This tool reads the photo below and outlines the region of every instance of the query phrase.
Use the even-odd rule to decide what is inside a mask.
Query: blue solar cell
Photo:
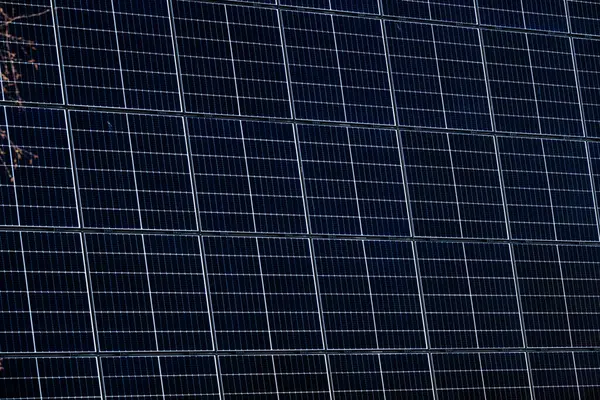
[[[39,358],[36,360],[39,379],[39,387],[42,398],[49,399],[79,398],[90,399],[101,399],[101,392],[99,378],[99,373],[97,363],[97,359],[90,357],[65,358],[61,357],[53,358]]]
[[[31,319],[36,351],[56,352],[61,351],[94,351],[94,345],[87,284],[80,235],[68,233],[21,233],[24,268],[26,272],[28,301],[31,312]]]
[[[597,101],[600,91],[599,78],[600,80],[600,68],[597,60],[600,49],[600,40],[586,39],[572,38],[573,44],[574,54],[579,80],[581,96],[581,103],[583,110],[587,136],[592,137],[600,137],[600,107]]]
[[[234,64],[236,85],[236,95],[241,115],[257,115],[275,117],[290,117],[290,112],[281,38],[279,28],[278,16],[275,10],[267,9],[231,6],[226,8],[226,14],[232,58]]]
[[[355,395],[355,393],[361,393],[371,398],[378,398],[384,395],[383,379],[379,362],[379,356],[375,354],[338,354],[329,356],[331,372],[332,389],[334,396],[344,398]]]
[[[478,347],[477,328],[474,316],[474,301],[463,246],[459,243],[418,242],[416,249],[422,283],[425,314],[427,322],[430,344],[431,348],[471,348]]]
[[[573,353],[567,352],[556,353],[548,352],[542,353],[533,353],[529,354],[529,358],[531,366],[532,385],[535,398],[541,398],[557,396],[561,398],[580,398],[579,386],[575,369]]]
[[[240,399],[257,398],[268,400],[278,400],[278,390],[276,380],[273,360],[272,356],[258,355],[245,355],[233,356],[219,356],[219,361],[222,383],[222,391],[225,397],[233,399]]]
[[[474,318],[477,330],[478,347],[497,348],[512,348],[523,347],[522,328],[519,315],[519,308],[516,290],[516,281],[513,271],[509,246],[505,244],[477,243],[464,243],[464,254],[473,306]]]
[[[433,399],[433,392],[430,365],[426,354],[380,354],[379,359],[383,383],[385,388],[386,396],[397,396],[404,399]]]
[[[69,114],[77,167],[77,173],[83,218],[83,225],[87,227],[141,228],[141,222],[139,216],[139,206],[136,193],[135,171],[131,154],[130,134],[127,128],[127,115],[81,112],[70,112]]]
[[[373,312],[373,296],[365,256],[365,251],[361,241],[341,240],[314,240],[314,247],[317,276],[321,299],[323,318],[323,326],[325,331],[327,348],[334,349],[364,349],[377,348],[377,334]]]
[[[600,389],[600,359],[596,352],[574,352],[573,354],[575,365],[578,386],[579,392],[582,398],[593,398]]]
[[[474,398],[487,398],[483,379],[480,355],[471,353],[450,353],[448,354],[433,354],[432,361],[438,395],[438,399],[442,400],[449,399]]]
[[[506,237],[505,221],[493,138],[481,136],[418,132],[404,132],[402,136],[407,175],[407,181],[415,232],[416,236],[431,236],[497,238]]]
[[[409,236],[409,230],[401,164],[397,136],[395,131],[365,129],[348,129],[356,194],[360,216],[362,233],[368,235]]]
[[[527,361],[525,353],[516,353],[505,352],[501,353],[483,353],[479,355],[481,366],[486,398],[494,398],[498,399],[507,398],[519,398],[524,399],[531,398],[530,382],[529,382]]]
[[[394,121],[391,96],[387,72],[382,31],[382,25],[379,20],[372,19],[335,16],[333,20],[336,44],[336,54],[339,64],[340,81],[342,85],[345,117],[346,121],[393,125]]]
[[[511,237],[515,239],[555,239],[556,235],[552,203],[550,192],[548,173],[542,140],[521,138],[498,138],[498,145],[502,173],[506,195],[506,201]]]
[[[537,106],[539,115],[540,131],[545,134],[582,136],[582,121],[580,112],[578,95],[570,43],[568,38],[528,34],[528,41],[532,72],[536,92]]]
[[[448,141],[450,149],[456,195],[460,217],[460,224],[463,237],[484,238],[505,238],[507,235],[502,196],[499,179],[497,158],[495,152],[495,145],[493,139],[486,136],[464,135],[448,135]]]
[[[549,245],[513,244],[516,273],[518,277],[519,290],[521,299],[523,319],[527,347],[567,347],[572,345],[563,284],[563,270],[558,258],[558,252],[556,246]]]
[[[2,57],[4,61],[8,55],[4,52],[15,54],[13,60],[5,65],[3,60],[2,81],[2,100],[20,103],[21,101],[43,103],[63,103],[61,88],[60,66],[58,62],[56,40],[52,14],[48,12],[48,3],[41,1],[33,1],[15,0],[3,6],[3,36]],[[4,22],[6,18],[17,18],[5,26]]]
[[[433,35],[433,29],[431,25],[390,21],[386,23],[386,33],[388,41],[390,65],[398,115],[398,123],[402,125],[433,127],[446,127],[446,120],[439,76],[439,69]]]
[[[291,87],[293,95],[295,114],[296,118],[335,121],[345,121],[345,116],[341,77],[339,69],[338,53],[332,15],[316,14],[284,11],[282,15],[282,24],[285,37],[287,54],[289,65]]]
[[[356,175],[353,168],[348,129],[340,127],[325,127],[305,125],[299,125],[298,132],[308,207],[307,211],[310,218],[311,231],[315,233],[359,234],[361,230],[360,215],[355,183]]]
[[[178,95],[175,58],[166,3],[153,3],[135,7],[135,11],[125,3],[105,0],[92,4],[79,0],[72,2],[58,1],[56,5],[64,66],[68,102],[72,104],[165,110],[180,110]]]
[[[266,305],[269,318],[269,327],[272,346],[275,349],[319,349],[323,347],[315,282],[308,241],[303,239],[261,238],[257,242],[260,253],[260,264],[263,280]]]
[[[525,20],[524,19],[522,1],[520,0],[478,0],[478,7],[481,23],[485,25],[492,25],[502,27],[510,27],[523,28]]]
[[[556,236],[556,240],[586,240],[595,241],[599,240],[596,213],[593,197],[590,174],[585,143],[565,140],[544,140],[543,145],[551,197]]]
[[[379,0],[366,0],[354,2],[350,1],[340,0],[330,0],[331,7],[333,10],[337,10],[355,12],[364,13],[379,14]]]
[[[474,3],[475,3],[469,0],[428,0],[432,19],[437,20],[467,23],[476,23],[476,18]]]
[[[550,31],[563,32],[567,32],[567,21],[564,0],[531,0],[527,1],[523,1],[522,4],[525,22],[525,26],[529,29],[545,30]]]
[[[458,27],[434,26],[436,53],[438,60],[439,75],[445,113],[448,128],[482,130],[491,130],[491,122],[482,57],[478,34],[476,30]]]
[[[536,100],[536,95],[528,50],[529,48],[527,35],[523,33],[494,30],[483,30],[483,41],[485,45],[485,54],[489,76],[490,94],[493,106],[495,123],[498,131],[539,133],[541,128]]]
[[[0,114],[1,134],[6,135],[3,141],[2,149],[4,160],[8,162],[1,178],[5,189],[2,199],[8,206],[3,223],[25,226],[48,227],[79,227],[76,202],[65,115],[63,111],[50,109],[14,107],[6,107]],[[21,149],[16,154],[13,146],[17,146]],[[12,194],[7,190],[12,185]],[[14,182],[10,182],[10,177],[14,177]]]
[[[301,7],[307,7],[328,10],[335,10],[362,13],[379,14],[379,4],[378,0],[368,0],[357,2],[350,2],[342,0],[280,0],[280,4]]]
[[[161,377],[165,399],[180,399],[187,396],[191,398],[200,396],[204,399],[219,399],[219,388],[215,358],[212,356],[170,356],[166,355],[159,358]]]
[[[41,396],[37,360],[34,358],[8,358],[3,360],[3,367],[6,371],[0,379],[2,383],[0,386],[0,395],[3,398],[40,398]]]
[[[307,7],[321,9],[330,9],[330,0],[279,0],[281,5],[285,5],[299,7]]]
[[[158,350],[156,327],[153,320],[153,309],[151,289],[149,285],[149,276],[145,258],[143,235],[107,234],[86,234],[85,239],[88,256],[88,267],[90,272],[92,293],[95,311],[96,328],[98,339],[99,351],[147,351]]]
[[[448,138],[446,134],[419,132],[402,132],[402,149],[405,159],[407,182],[414,227],[414,235],[420,236],[462,237],[452,164],[452,159],[449,149]]]
[[[323,355],[302,354],[300,355],[278,355],[273,357],[273,365],[276,373],[277,391],[279,398],[292,399],[297,399],[308,398],[318,400],[323,400],[330,399],[327,370],[325,356]]]
[[[251,238],[215,237],[208,237],[203,239],[206,259],[206,267],[211,298],[212,310],[217,341],[217,348],[222,350],[261,349],[269,349],[271,345],[268,317],[267,313],[262,270],[256,240]]]
[[[143,237],[143,241],[150,293],[152,300],[152,306],[154,323],[158,348],[162,350],[204,350],[213,348],[211,341],[207,299],[204,283],[204,272],[201,267],[200,243],[198,236],[182,236],[148,235]]]
[[[572,32],[585,34],[596,35],[600,34],[600,30],[596,16],[599,15],[600,9],[600,4],[594,1],[588,0],[567,0],[566,2],[568,9],[568,13]]]
[[[128,356],[126,357],[109,357],[101,358],[101,365],[106,398],[150,398],[163,397],[164,394],[161,379],[161,374],[159,361],[158,357],[150,356],[140,356],[136,357]]]
[[[225,7],[218,4],[184,0],[173,0],[173,6],[175,27],[181,72],[182,88],[184,93],[185,107],[186,111],[226,114],[239,114],[236,93],[236,86]]]
[[[600,248],[593,246],[559,246],[559,252],[565,296],[572,342],[574,347],[594,347],[598,345],[600,339],[596,333],[600,326],[600,308],[595,302],[590,300],[600,294],[600,287],[598,283],[599,275],[596,266],[600,252]]]
[[[0,337],[2,341],[0,351],[9,353],[14,352],[29,352],[34,351],[34,328],[32,322],[28,288],[28,278],[22,256],[22,243],[20,234],[12,232],[0,232],[0,290],[3,294],[3,300],[0,304],[0,318],[3,322],[0,326]],[[4,385],[0,385],[1,391]]]
[[[427,1],[417,0],[406,1],[382,0],[383,12],[386,15],[417,18],[425,19],[429,19],[430,17],[429,5]]]
[[[413,253],[410,243],[406,242],[363,241],[367,276],[369,281],[374,319],[377,331],[377,343],[379,348],[397,349],[402,348],[425,348],[425,338],[421,307],[419,301],[419,292]]]

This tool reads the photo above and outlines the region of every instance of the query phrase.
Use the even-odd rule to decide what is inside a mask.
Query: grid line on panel
[[[418,291],[419,302],[421,313],[421,317],[424,331],[425,349],[429,351],[433,348],[431,346],[430,331],[428,325],[426,306],[424,293],[423,286],[423,280],[419,260],[420,260],[416,243],[415,241],[411,241],[411,247],[413,254],[415,271],[417,279]],[[434,381],[434,377],[433,370],[430,370],[433,383]],[[430,369],[431,367],[431,359],[430,361]]]
[[[582,398],[581,393],[581,386],[579,382],[579,375],[577,371],[577,364],[574,352],[571,352],[572,361],[573,361],[574,370],[575,382],[577,388],[577,392],[580,400]]]
[[[50,8],[52,16],[53,22],[53,29],[55,40],[56,46],[56,50],[57,58],[59,66],[59,76],[62,98],[62,104],[67,104],[68,102],[65,78],[64,62],[63,61],[61,41],[59,32],[58,23],[58,17],[56,11],[55,0],[50,0]]]
[[[340,88],[340,94],[342,109],[343,110],[344,122],[348,121],[346,106],[345,96],[344,92],[344,88],[340,63],[340,60],[336,34],[335,23],[332,13],[329,20],[331,20],[332,34],[334,46],[334,52],[335,52]],[[331,1],[329,0],[329,1],[331,5]]]
[[[481,376],[482,383],[482,387],[484,394],[484,399],[487,400],[487,395],[486,386],[483,368],[481,357],[481,353],[479,353],[478,356],[479,367],[479,371]]]
[[[29,318],[31,329],[32,340],[33,348],[34,353],[37,353],[37,349],[35,333],[34,325],[33,320],[33,311],[32,311],[30,294],[29,285],[29,281],[27,272],[27,268],[24,250],[23,243],[22,232],[19,232],[19,238],[20,246],[21,258],[23,265],[23,270],[25,283],[25,287],[27,294],[27,298],[29,313]]]
[[[444,122],[444,127],[448,129],[448,123],[447,119],[445,102],[443,94],[444,93],[442,83],[442,76],[439,63],[439,59],[437,49],[435,34],[434,23],[429,26],[431,27],[432,43],[434,52],[438,81],[440,93],[441,107],[441,111],[443,116]],[[429,0],[427,5],[430,6]]]
[[[290,76],[290,69],[288,56],[287,51],[287,47],[282,20],[282,13],[281,8],[277,8],[277,16],[279,31],[280,40],[282,45],[282,54],[285,71],[287,91],[288,91],[288,101],[292,120],[296,120],[296,116],[294,104],[293,87]],[[280,0],[276,0],[277,2]]]
[[[165,389],[163,375],[161,365],[161,357],[157,357],[157,367],[160,380],[160,387],[163,399],[165,399]],[[155,332],[156,334],[156,329]]]
[[[266,325],[268,336],[270,350],[274,349],[273,348],[273,344],[272,333],[270,325],[268,304],[266,296],[266,292],[263,273],[261,257],[260,248],[258,238],[255,238],[256,252],[257,261],[259,269],[260,278],[262,289],[263,300],[264,306],[264,312],[266,316]],[[273,363],[273,369],[274,367],[274,361]]]
[[[173,5],[172,4],[173,0],[167,0],[167,8],[171,38],[172,48],[173,46],[175,73],[177,78],[177,82],[178,94],[180,106],[180,110],[185,113],[186,109],[185,105],[181,69],[180,58],[178,44],[176,38],[176,27],[174,17]]]
[[[121,81],[122,92],[124,104],[124,107],[127,108],[127,99],[125,87],[125,83],[122,64],[121,53],[119,45],[119,40],[117,26],[115,8],[114,4],[114,0],[110,0],[111,4],[112,15],[114,27],[115,42],[117,54],[119,70]],[[138,206],[139,209],[139,203]]]
[[[538,127],[538,132],[543,134],[542,126],[540,118],[540,114],[538,100],[538,94],[537,94],[535,77],[533,71],[533,65],[531,55],[531,51],[529,43],[529,38],[528,34],[525,34],[525,39],[526,49],[529,61],[529,68],[531,77],[532,85],[534,89],[533,91],[535,107],[537,117]],[[524,14],[523,17],[524,20]]]
[[[100,343],[96,311],[95,308],[95,302],[93,298],[93,293],[94,289],[91,274],[89,258],[87,248],[87,242],[84,237],[84,233],[80,233],[80,240],[82,248],[84,260],[83,259],[86,277],[86,285],[89,291],[89,300],[90,310],[92,314],[92,319],[91,317],[94,346],[96,352],[100,352]],[[96,356],[96,361],[99,377],[99,382],[102,398],[104,398],[104,377],[103,377],[101,364]]]
[[[367,284],[369,296],[371,307],[371,311],[373,323],[373,326],[375,334],[375,345],[378,350],[380,346],[379,343],[377,324],[376,318],[375,309],[371,284],[371,279],[369,271],[369,266],[366,253],[365,242],[361,240],[361,243],[363,254],[365,265],[366,276],[367,280]],[[383,384],[383,379],[382,382]]]
[[[495,115],[494,110],[491,92],[489,76],[483,39],[479,21],[480,21],[479,9],[477,4],[477,0],[473,0],[475,8],[475,13],[479,45],[482,63],[482,67],[484,76],[489,113],[490,121],[490,125],[492,132],[496,132],[496,127],[494,115]]]
[[[85,277],[87,296],[90,312],[90,321],[91,327],[94,346],[94,350],[97,351],[99,348],[97,329],[95,315],[95,306],[93,300],[91,281],[90,273],[87,258],[87,253],[85,243],[83,239],[83,234],[80,233],[78,236],[82,251],[82,259]]]
[[[157,352],[159,349],[159,345],[156,321],[155,312],[153,301],[152,288],[149,272],[147,256],[145,241],[143,234],[141,238],[142,249],[144,260],[146,275],[146,280],[148,287],[148,291],[150,311],[154,333],[155,344]],[[159,363],[159,371],[160,369],[160,361]],[[163,397],[164,395],[164,389],[163,391]],[[161,381],[162,383],[162,376]]]
[[[469,272],[469,268],[467,262],[467,257],[464,243],[462,243],[462,250],[464,261],[465,271],[465,275],[467,282],[470,303],[473,322],[475,341],[476,347],[479,348],[480,346],[480,342],[477,324],[476,314],[474,305],[473,296],[473,292],[471,286],[471,278]]]
[[[136,173],[134,152],[133,149],[133,145],[131,135],[131,129],[129,119],[129,117],[126,113],[125,117],[126,121],[127,132],[130,151],[129,150],[131,160],[132,172],[136,202],[137,204],[137,212],[139,220],[140,227],[144,226],[142,215],[142,209],[139,196],[139,191]]]
[[[517,303],[520,327],[521,337],[524,349],[527,350],[528,346],[523,313],[522,299],[519,286],[518,277],[515,259],[514,255],[513,244],[509,242],[508,246],[510,257],[511,266],[513,275],[513,279]],[[532,375],[529,359],[527,353],[525,356],[525,361],[528,378],[530,385],[530,391],[533,396]],[[507,224],[508,226],[508,219]]]
[[[464,237],[462,223],[460,202],[459,201],[458,190],[454,164],[452,154],[452,147],[450,141],[449,135],[447,132],[446,137],[446,141],[448,148],[448,152],[450,164],[450,167],[452,175],[452,183],[454,191],[456,204],[457,216],[459,227],[460,237]]]
[[[232,72],[233,82],[234,80],[235,95],[237,107],[237,114],[239,117],[242,113],[241,111],[239,90],[238,83],[237,74],[235,66],[235,61],[233,49],[233,42],[232,44],[230,25],[228,13],[228,9],[226,5],[224,5],[225,22],[227,29],[227,34],[229,45],[229,49],[231,57]]]
[[[95,362],[97,371],[98,371],[98,385],[100,393],[100,398],[105,400],[106,396],[106,390],[104,386],[104,376],[102,366],[102,364],[99,357],[94,357]]]
[[[569,315],[569,309],[567,297],[567,293],[565,287],[565,281],[563,271],[563,265],[561,261],[561,257],[560,252],[558,245],[556,245],[557,262],[558,262],[560,277],[561,284],[563,296],[563,300],[565,309],[566,321],[566,326],[568,331],[569,343],[572,348],[573,346],[573,337]],[[572,362],[575,362],[574,358]]]
[[[21,219],[20,214],[19,199],[16,184],[14,180],[11,184],[13,191],[12,190],[15,200],[15,206],[16,219],[18,226],[21,226]],[[8,142],[11,143],[11,130],[9,126],[9,122],[8,118],[7,107],[2,107],[5,121],[5,126],[4,126]],[[16,166],[11,161],[10,166],[10,170],[11,176],[15,177],[15,170]],[[4,99],[4,91],[2,85],[2,96]]]
[[[201,233],[197,238],[200,251],[201,263],[201,267],[203,278],[203,282],[205,290],[206,302],[208,313],[208,318],[210,333],[212,348],[214,350],[218,348],[217,343],[214,316],[212,301],[211,291],[208,279],[208,273],[205,254],[203,236]],[[198,193],[195,176],[194,165],[191,150],[191,141],[189,133],[188,119],[183,117],[183,126],[186,143],[186,149],[191,178],[191,186],[192,190],[196,221],[198,233],[202,232],[202,228],[200,215],[197,203]],[[218,378],[219,395],[222,399],[221,381],[219,365],[215,359],[215,366]]]
[[[553,231],[554,231],[554,240],[558,239],[557,231],[556,226],[556,220],[553,203],[552,196],[552,192],[549,173],[548,170],[546,156],[544,147],[544,143],[543,139],[540,143],[541,149],[544,168],[547,182],[548,192],[549,203],[549,207],[551,211]]]
[[[409,233],[409,237],[414,237],[414,230],[409,191],[408,192],[407,177],[404,156],[402,149],[401,133],[399,128],[399,121],[398,110],[396,102],[394,83],[392,78],[392,74],[390,58],[390,53],[388,44],[387,31],[386,25],[383,20],[380,20],[380,24],[386,62],[386,69],[389,87],[395,131],[396,141],[400,164],[404,197]],[[378,0],[378,6],[381,14],[383,9],[382,4],[382,0]]]

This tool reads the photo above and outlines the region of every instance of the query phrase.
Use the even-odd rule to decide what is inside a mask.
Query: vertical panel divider
[[[405,160],[403,151],[402,138],[394,85],[393,76],[391,68],[391,53],[390,53],[387,33],[386,20],[382,18],[380,21],[382,33],[382,38],[386,60],[386,65],[392,105],[398,152],[401,165],[402,176],[405,201],[413,261],[415,272],[423,330],[424,340],[430,376],[432,394],[435,400],[438,400],[437,385],[434,370],[425,305],[421,273],[418,260],[418,256],[415,239],[414,222],[412,215]],[[379,4],[380,12],[383,13],[383,0],[379,0]]]
[[[522,304],[513,244],[510,240],[512,240],[512,236],[504,178],[502,172],[502,165],[498,142],[497,130],[495,122],[495,116],[490,83],[489,72],[487,66],[487,61],[479,9],[478,0],[473,0],[475,9],[476,22],[483,68],[492,130],[497,168],[505,218],[506,233],[509,241],[508,246],[512,271],[520,325],[522,341],[524,349],[524,355],[531,399],[535,400],[535,393],[533,387],[533,381],[529,357],[525,326],[522,308]]]
[[[318,278],[312,233],[312,228],[310,222],[310,214],[302,164],[301,150],[295,111],[293,89],[291,78],[283,20],[282,10],[279,4],[279,0],[276,0],[277,8],[277,16],[284,64],[288,91],[289,106],[292,119],[292,127],[297,160],[297,164],[301,189],[305,220],[306,227],[306,231],[308,235],[308,246],[313,276],[313,283],[315,291],[316,301],[319,323],[322,345],[322,349],[325,351],[324,358],[328,387],[330,398],[334,398],[330,365],[327,353],[327,345],[320,290]]]

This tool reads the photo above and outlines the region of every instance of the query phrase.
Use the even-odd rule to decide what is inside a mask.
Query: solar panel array
[[[158,1],[8,0],[4,2],[0,154],[6,167],[0,182],[0,397],[33,399],[146,398],[284,399],[435,398],[596,398],[600,392],[600,141],[600,6],[591,0],[362,0],[162,0]]]

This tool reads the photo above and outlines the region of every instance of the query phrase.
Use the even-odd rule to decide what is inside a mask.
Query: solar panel
[[[596,398],[600,387],[600,297],[598,263],[600,256],[599,30],[600,8],[590,0],[446,0],[167,0],[155,2],[10,0],[0,6],[0,212],[0,397],[26,399],[305,399]]]

